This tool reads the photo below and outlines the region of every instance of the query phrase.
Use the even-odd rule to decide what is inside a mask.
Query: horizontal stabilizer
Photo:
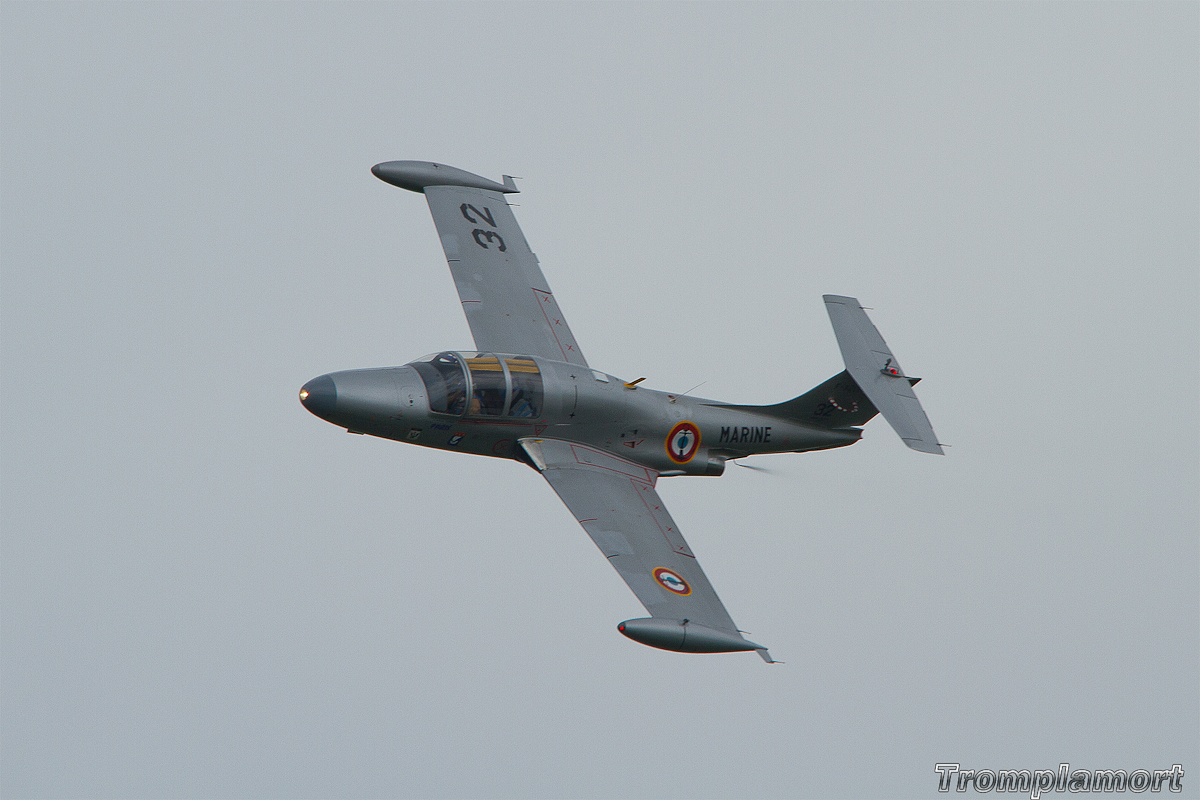
[[[824,299],[847,371],[878,411],[889,423],[908,447],[923,452],[943,454],[929,421],[912,389],[911,379],[907,378],[886,343],[855,298],[825,294]]]

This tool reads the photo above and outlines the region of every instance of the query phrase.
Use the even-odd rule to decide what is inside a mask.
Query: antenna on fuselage
[[[669,400],[670,403],[674,404],[679,397],[686,396],[696,389],[705,384],[708,381],[703,381],[685,392],[680,394],[671,396]]]

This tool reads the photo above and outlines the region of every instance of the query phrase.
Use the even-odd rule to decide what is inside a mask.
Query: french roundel
[[[701,436],[699,428],[689,421],[681,421],[672,428],[666,439],[666,450],[669,456],[675,463],[682,464],[689,462],[695,456],[700,444]]]
[[[683,596],[690,595],[692,591],[691,587],[682,577],[672,570],[665,568],[658,568],[653,571],[653,575],[657,582],[665,588],[673,593]]]

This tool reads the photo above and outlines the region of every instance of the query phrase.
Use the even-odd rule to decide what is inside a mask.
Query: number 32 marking
[[[472,204],[464,203],[459,206],[464,219],[473,224],[479,224],[483,222],[493,228],[497,227],[489,208],[485,207],[481,210]],[[507,249],[503,239],[498,233],[480,228],[475,228],[472,233],[474,241],[482,248],[489,249],[489,244],[495,244],[499,252],[503,252]]]

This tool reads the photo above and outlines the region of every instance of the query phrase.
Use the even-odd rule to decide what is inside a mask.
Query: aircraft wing
[[[573,442],[543,438],[519,440],[544,477],[654,619],[626,621],[621,629],[630,638],[666,649],[700,652],[755,650],[769,663],[773,662],[765,648],[743,639],[655,489],[658,472],[597,449]],[[670,636],[688,626],[691,646],[672,646]],[[648,632],[640,636],[632,632],[638,623]]]
[[[478,352],[536,355],[583,366],[587,364],[527,242],[503,194],[518,191],[509,177],[503,185],[455,168],[430,162],[398,161],[377,164],[371,172],[385,182],[425,194]]]

